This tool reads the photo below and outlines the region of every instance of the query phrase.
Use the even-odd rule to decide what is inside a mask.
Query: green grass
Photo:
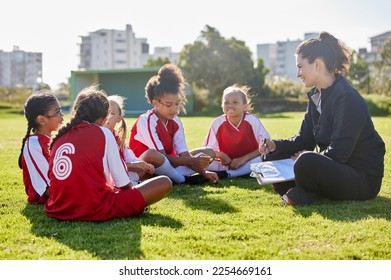
[[[363,202],[334,202],[326,201],[311,206],[293,207],[280,204],[278,195],[273,192],[269,186],[260,186],[254,178],[225,180],[216,185],[188,186],[174,186],[173,191],[169,196],[152,206],[151,212],[140,217],[114,220],[100,223],[60,221],[46,217],[42,205],[30,205],[26,202],[21,171],[17,166],[17,159],[26,126],[24,118],[19,115],[1,114],[0,119],[2,133],[0,137],[0,259],[83,259],[87,260],[102,259],[179,259],[202,260],[297,259],[345,259],[391,259],[391,155],[387,152],[385,163],[386,168],[381,192],[376,199]],[[263,123],[274,138],[292,136],[301,124],[302,113],[285,113],[262,116]],[[207,117],[182,117],[189,148],[199,147],[213,118]],[[375,126],[383,138],[389,152],[391,141],[391,118],[374,117]],[[135,119],[127,118],[128,126],[132,125]]]

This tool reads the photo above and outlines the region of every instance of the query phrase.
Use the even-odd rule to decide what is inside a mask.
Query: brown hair
[[[324,62],[328,71],[335,73],[341,73],[349,71],[350,61],[350,51],[337,40],[334,36],[327,32],[320,32],[319,38],[313,38],[306,40],[300,44],[296,50],[296,54],[300,54],[302,57],[307,59],[309,63],[313,63],[316,58],[321,58]]]
[[[39,91],[32,94],[26,101],[24,105],[24,114],[26,118],[27,122],[27,130],[25,135],[22,141],[22,145],[20,154],[18,160],[18,164],[21,169],[22,167],[22,162],[21,162],[23,151],[24,146],[27,139],[30,136],[31,132],[35,133],[38,128],[38,124],[36,120],[39,115],[46,115],[50,110],[51,106],[57,102],[57,98],[49,91]]]
[[[82,90],[78,95],[75,101],[73,108],[73,115],[70,119],[65,125],[60,128],[57,134],[52,140],[50,147],[51,149],[54,143],[63,135],[73,128],[73,127],[82,122],[85,121],[93,123],[100,118],[107,116],[109,106],[109,102],[107,98],[106,94],[103,90],[99,90],[97,86],[91,86]]]
[[[185,91],[185,87],[186,83],[180,68],[173,64],[165,64],[159,69],[158,74],[150,78],[146,85],[145,90],[145,95],[149,103],[152,104],[152,100],[159,100],[166,94],[178,94],[180,98],[181,102],[179,107],[179,111],[187,112],[186,111],[184,106],[187,102]]]

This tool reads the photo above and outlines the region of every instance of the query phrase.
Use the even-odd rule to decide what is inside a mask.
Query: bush
[[[25,88],[13,87],[15,88],[0,87],[0,102],[4,104],[12,104],[13,107],[20,105],[23,105],[28,97],[29,96],[30,96],[32,92],[32,88]]]
[[[369,111],[372,117],[373,116],[386,116],[391,115],[391,97],[387,96],[375,95],[363,95],[364,98],[367,102]]]

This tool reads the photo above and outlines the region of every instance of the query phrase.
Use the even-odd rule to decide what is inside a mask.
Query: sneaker
[[[219,180],[221,180],[225,179],[229,177],[229,175],[226,170],[221,170],[223,171],[214,171],[218,176]]]
[[[146,206],[144,209],[143,213],[149,213],[150,211],[150,206]]]
[[[196,175],[185,176],[185,181],[184,183],[192,185],[201,184],[202,184],[208,181],[205,177],[199,174],[194,174]]]
[[[281,196],[282,196],[287,193],[287,191],[293,187],[294,187],[294,182],[290,181],[286,182],[284,182],[272,184],[272,189],[276,192]]]
[[[308,192],[299,187],[295,187],[290,189],[281,197],[281,202],[285,204],[294,205],[306,205],[311,204],[319,200],[320,199],[318,195],[314,193],[310,192]]]

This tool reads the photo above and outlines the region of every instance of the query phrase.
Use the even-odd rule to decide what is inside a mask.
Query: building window
[[[141,47],[142,49],[142,54],[148,54],[149,52],[149,44],[145,43],[142,43]]]

